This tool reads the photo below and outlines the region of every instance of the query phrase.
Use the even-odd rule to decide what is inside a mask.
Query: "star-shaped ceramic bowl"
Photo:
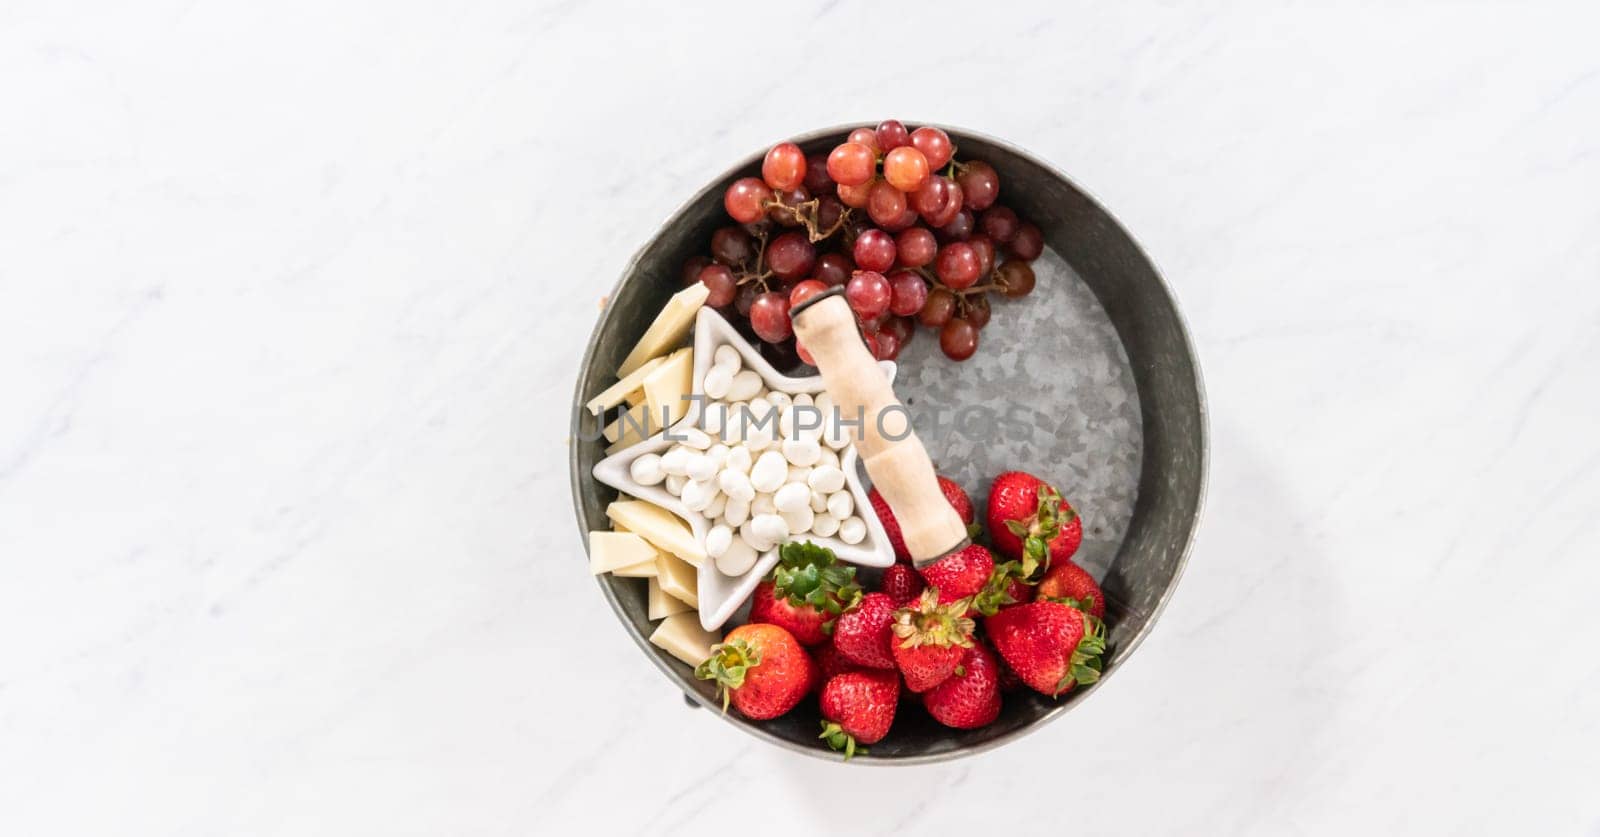
[[[650,437],[596,463],[592,473],[597,480],[624,493],[661,506],[686,521],[697,542],[703,545],[712,523],[705,515],[687,509],[681,501],[660,485],[644,486],[632,479],[630,466],[637,457],[670,449],[683,428],[699,425],[705,402],[703,384],[718,346],[729,345],[738,352],[745,367],[756,372],[769,390],[793,395],[825,391],[821,376],[791,377],[778,372],[726,319],[712,309],[703,308],[697,313],[694,336],[692,396],[684,417],[669,430]],[[830,548],[840,560],[865,567],[889,567],[895,559],[891,544],[868,499],[858,471],[858,455],[853,441],[839,451],[840,463],[856,512],[866,524],[867,534],[861,542],[851,546],[840,539],[809,534],[799,537]],[[778,561],[776,552],[761,558],[749,571],[739,576],[724,575],[708,557],[697,570],[700,621],[705,630],[715,630],[728,621]],[[885,360],[879,364],[892,382],[897,366]]]

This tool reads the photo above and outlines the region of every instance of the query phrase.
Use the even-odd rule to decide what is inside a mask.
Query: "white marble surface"
[[[581,3],[11,2],[0,12],[0,632],[0,833],[20,835],[466,835],[756,832],[983,832],[985,825],[1071,823],[1071,833],[1596,833],[1600,828],[1600,636],[1594,603],[1600,490],[1600,62],[1594,4],[1306,5],[918,4],[915,17],[843,2],[611,9]],[[631,252],[686,195],[736,156],[815,125],[892,116],[974,126],[1050,157],[1105,199],[1163,265],[1191,320],[1208,379],[1214,461],[1207,515],[1187,577],[1159,627],[1118,678],[1062,722],[999,752],[938,767],[856,771],[778,751],[683,705],[617,626],[581,565],[565,479],[566,404],[597,303]]]

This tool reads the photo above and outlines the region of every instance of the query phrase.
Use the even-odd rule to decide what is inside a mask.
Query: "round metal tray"
[[[1149,632],[1180,576],[1197,526],[1204,494],[1207,451],[1204,399],[1197,360],[1175,301],[1153,264],[1111,214],[1063,174],[1022,150],[980,134],[947,128],[962,160],[981,159],[996,167],[1001,177],[1001,201],[1042,228],[1048,249],[1035,265],[1038,281],[1035,292],[1022,300],[997,300],[975,356],[960,364],[942,357],[934,333],[921,329],[901,355],[897,388],[939,470],[965,486],[981,513],[988,481],[1003,470],[1026,469],[1057,484],[1085,518],[1085,539],[1076,559],[1100,579],[1107,595],[1108,649],[1101,681],[1054,700],[1027,690],[1006,695],[1000,719],[984,729],[960,732],[935,723],[914,701],[903,701],[890,735],[851,763],[902,764],[944,760],[997,747],[1058,717],[1102,686]],[[732,180],[758,173],[762,153],[755,153],[702,190],[675,213],[629,263],[596,324],[577,380],[570,464],[577,523],[581,530],[608,528],[604,510],[616,493],[591,478],[592,467],[603,455],[603,441],[581,441],[584,402],[614,381],[614,370],[678,285],[679,267],[687,257],[706,252],[711,231],[728,223],[720,196]],[[710,683],[694,679],[691,669],[650,644],[644,583],[606,575],[597,579],[604,596],[641,649],[692,700],[759,738],[808,754],[838,760],[817,738],[819,717],[814,700],[773,721],[755,722],[721,710]],[[834,127],[795,140],[808,152],[824,151],[843,140],[849,129]]]

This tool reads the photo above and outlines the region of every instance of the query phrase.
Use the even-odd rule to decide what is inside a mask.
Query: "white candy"
[[[718,472],[725,466],[730,450],[725,444],[718,443],[713,445],[705,451],[705,455],[715,464]]]
[[[809,479],[810,474],[812,470],[810,467],[790,466],[786,478],[786,483],[806,483]]]
[[[783,454],[770,450],[762,453],[751,469],[750,482],[758,492],[773,492],[783,485],[787,475],[788,465]]]
[[[754,530],[754,518],[739,526],[739,538],[758,552],[764,552],[776,545],[775,541],[768,541],[764,539]]]
[[[742,360],[737,350],[731,345],[724,344],[717,347],[713,355],[713,367],[732,367],[730,375],[737,372],[742,365]]]
[[[785,440],[782,444],[782,455],[788,462],[798,466],[813,466],[820,457],[820,447],[817,441],[813,439],[798,438]]]
[[[820,464],[812,469],[808,478],[808,486],[817,491],[829,494],[841,490],[846,482],[844,472],[837,467]]]
[[[837,491],[828,496],[827,509],[830,515],[842,521],[850,517],[854,508],[852,495],[845,491]]]
[[[827,503],[828,495],[813,489],[810,495],[810,505],[813,511],[819,514],[827,510]]]
[[[774,494],[774,504],[777,510],[782,513],[794,512],[803,509],[809,512],[810,490],[805,483],[787,483]]]
[[[701,419],[701,425],[707,433],[720,438],[727,423],[728,414],[726,405],[721,403],[707,404]]]
[[[680,495],[688,480],[687,476],[670,474],[664,479],[664,488],[671,494],[675,496]]]
[[[724,494],[726,498],[725,505],[721,515],[724,522],[731,527],[737,527],[746,522],[750,509],[749,501],[728,496]]]
[[[727,396],[736,370],[727,366],[714,366],[706,374],[702,385],[704,393],[707,397],[714,399],[722,399]]]
[[[815,517],[811,529],[812,533],[820,537],[832,537],[839,529],[839,520],[828,514],[820,514]]]
[[[755,371],[748,369],[743,369],[733,376],[729,389],[726,395],[729,400],[746,400],[758,394],[763,385],[761,378]]]
[[[774,434],[774,426],[770,423],[751,422],[747,427],[745,432],[744,445],[753,452],[758,453],[766,450],[772,446],[776,441]]]
[[[635,459],[629,466],[630,475],[635,482],[645,486],[651,486],[659,484],[665,479],[666,475],[660,468],[661,457],[656,454],[644,454]]]
[[[709,480],[715,477],[720,469],[711,457],[703,453],[697,452],[690,455],[686,467],[686,474],[691,480],[702,481]]]
[[[748,476],[730,466],[723,469],[718,476],[718,484],[721,490],[732,500],[739,500],[747,503],[757,495]]]
[[[709,557],[720,558],[728,549],[734,540],[732,528],[724,524],[717,524],[711,528],[705,539],[704,550]]]
[[[741,539],[733,539],[728,548],[720,557],[716,558],[716,566],[719,572],[729,576],[740,576],[750,571],[755,565],[757,561],[757,554],[755,549]]]
[[[703,511],[711,502],[719,491],[711,481],[691,480],[683,486],[680,497],[685,507],[691,511]]]
[[[664,473],[670,476],[685,476],[687,472],[687,466],[690,450],[680,445],[675,445],[661,456],[659,466]]]
[[[853,424],[857,416],[834,415],[832,406],[830,407],[827,419],[824,424],[824,431],[821,437],[822,442],[835,451],[841,450],[847,446],[851,440],[853,435],[859,428]],[[841,419],[846,419],[852,422],[851,426],[846,427]]]
[[[750,450],[742,445],[735,447],[731,447],[724,463],[724,468],[734,470],[744,474],[748,474],[753,464],[753,456]]]
[[[759,493],[751,502],[751,515],[768,514],[776,514],[776,508],[773,494],[769,493]]]
[[[815,514],[808,505],[802,505],[796,509],[788,511],[783,511],[780,515],[791,535],[798,535],[803,534],[811,530],[816,519]]]
[[[789,527],[782,516],[775,514],[759,514],[751,519],[750,526],[752,533],[758,538],[770,543],[777,543],[787,538],[790,533]]]
[[[713,444],[711,439],[705,432],[695,427],[689,426],[674,429],[673,435],[680,437],[682,445],[694,450],[703,451],[709,448]]]
[[[766,396],[766,400],[773,406],[779,408],[785,408],[791,406],[793,402],[791,397],[786,393],[779,391],[773,391]]]
[[[837,468],[842,468],[838,454],[830,448],[825,447],[821,450],[821,454],[817,466],[827,465]]]
[[[809,393],[800,393],[792,397],[792,404],[802,406],[812,406],[814,402],[813,396]]]
[[[727,500],[726,495],[720,491],[717,491],[714,496],[710,504],[703,510],[702,514],[709,520],[716,520],[723,517]]]
[[[838,533],[841,540],[850,545],[859,544],[866,536],[866,525],[860,517],[850,517],[841,522]]]

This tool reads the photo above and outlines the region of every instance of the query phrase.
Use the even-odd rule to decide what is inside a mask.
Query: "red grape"
[[[922,152],[932,170],[941,169],[951,158],[954,150],[951,140],[943,130],[930,126],[922,126],[910,134],[910,144]]]
[[[908,204],[897,219],[881,224],[880,228],[889,233],[898,233],[915,225],[919,216]]]
[[[880,330],[874,334],[876,346],[875,356],[879,361],[896,360],[901,348],[901,342],[899,337],[890,331]]]
[[[950,288],[960,290],[971,286],[976,283],[980,276],[980,259],[976,250],[967,242],[953,242],[941,248],[936,258],[936,271],[941,281]]]
[[[1000,187],[998,174],[990,165],[981,161],[970,161],[957,176],[957,181],[963,192],[965,205],[974,211],[982,211],[992,205],[998,197]]]
[[[886,311],[878,315],[870,318],[857,317],[857,321],[861,330],[866,333],[877,333],[882,324],[890,318],[890,314]]]
[[[975,221],[972,211],[962,208],[950,222],[935,229],[936,236],[942,241],[964,241],[972,234]]]
[[[978,329],[965,319],[958,317],[949,320],[942,328],[940,334],[940,348],[951,359],[961,361],[970,357],[975,353],[978,342]]]
[[[790,309],[828,289],[828,285],[816,279],[812,278],[803,280],[795,284],[790,290],[788,298]]]
[[[828,173],[827,168],[828,155],[821,153],[807,155],[805,175],[802,185],[813,195],[818,197],[833,193],[834,182]]]
[[[882,315],[889,307],[891,296],[891,289],[888,281],[882,274],[875,271],[863,270],[855,273],[846,285],[846,298],[851,308],[863,319],[871,319]]]
[[[887,233],[876,229],[869,229],[857,237],[853,249],[853,259],[861,269],[880,272],[889,270],[894,264],[896,252],[895,240]]]
[[[801,225],[802,221],[798,211],[798,207],[811,199],[809,192],[802,186],[792,190],[777,192],[775,196],[775,204],[768,208],[768,218],[783,227],[797,227]]]
[[[930,226],[939,227],[951,222],[963,207],[963,194],[954,181],[944,177],[935,176],[927,178],[922,185],[913,195],[912,202],[916,210]]]
[[[879,180],[874,183],[870,192],[867,207],[869,217],[876,223],[882,225],[895,223],[907,209],[906,195],[885,181]]]
[[[774,191],[792,191],[803,184],[805,177],[807,164],[805,155],[797,145],[791,142],[784,142],[773,146],[765,156],[762,166],[762,178]]]
[[[979,272],[980,278],[988,276],[993,271],[995,256],[995,246],[989,236],[980,233],[969,237],[966,243],[974,248],[979,258]]]
[[[711,252],[714,260],[734,268],[748,263],[756,254],[756,246],[752,237],[741,227],[732,225],[716,229],[711,239]]]
[[[882,150],[878,144],[876,132],[872,129],[863,127],[855,129],[848,135],[847,142],[860,144],[873,152],[874,158]]]
[[[873,149],[858,142],[846,142],[833,149],[828,158],[827,165],[827,174],[840,186],[856,186],[871,180],[875,173],[876,162]]]
[[[747,177],[735,181],[727,190],[724,196],[724,207],[730,217],[741,223],[753,223],[764,216],[766,209],[765,204],[771,201],[774,196],[773,190],[759,178]]]
[[[908,267],[920,267],[931,263],[936,255],[937,243],[933,233],[925,227],[910,227],[900,232],[895,239],[898,262]]]
[[[902,348],[909,343],[915,333],[913,319],[909,317],[891,317],[880,329],[880,333],[891,333],[896,336]]]
[[[955,295],[947,289],[935,288],[929,292],[927,300],[922,310],[917,316],[919,322],[924,326],[937,327],[942,327],[953,317],[957,302]]]
[[[858,209],[865,208],[868,204],[874,182],[870,180],[865,183],[854,185],[837,184],[836,189],[839,200],[847,206]]]
[[[849,258],[839,253],[826,253],[818,257],[814,269],[815,278],[827,285],[832,286],[844,285],[848,280],[855,267]]]
[[[1003,245],[1012,243],[1020,226],[1020,220],[1015,212],[1008,207],[1001,205],[994,205],[983,212],[980,218],[980,225],[984,232],[996,242]]]
[[[753,306],[755,300],[761,293],[760,287],[753,281],[740,286],[734,302],[735,309],[740,316],[748,317]]]
[[[750,323],[757,336],[769,343],[776,343],[786,339],[792,334],[792,326],[788,315],[789,301],[784,294],[776,292],[762,293],[754,299],[749,315]]]
[[[698,275],[699,279],[710,291],[705,304],[714,308],[720,308],[734,301],[738,288],[734,274],[730,268],[722,264],[713,263],[704,267]]]
[[[1021,259],[1029,261],[1037,258],[1042,254],[1043,246],[1042,232],[1036,225],[1029,223],[1021,223],[1010,245],[1013,254]]]
[[[990,320],[992,312],[987,294],[980,293],[975,295],[969,295],[966,299],[966,310],[964,317],[978,329],[983,329]]]
[[[908,131],[902,122],[893,119],[880,122],[874,133],[877,146],[882,152],[888,152],[896,148],[910,144],[910,140]]]
[[[816,222],[819,233],[825,233],[833,230],[846,208],[836,196],[829,194],[818,198],[818,206],[816,212]]]
[[[927,160],[921,152],[911,146],[903,146],[888,152],[884,160],[884,177],[891,185],[903,192],[911,192],[921,187],[929,176],[930,170]]]
[[[880,350],[876,333],[870,331],[866,331],[862,333],[863,340],[870,354],[877,358]]]
[[[998,280],[1002,287],[1001,291],[1007,298],[1019,298],[1025,296],[1034,289],[1036,281],[1035,273],[1029,264],[1025,261],[1014,259],[1005,262],[1001,265],[998,272],[999,276]]]
[[[699,271],[712,261],[704,256],[692,256],[683,263],[680,276],[683,287],[687,287],[699,281]]]
[[[810,273],[816,258],[815,249],[805,232],[792,231],[781,234],[768,243],[765,255],[767,266],[781,279],[793,281]]]
[[[891,287],[891,299],[889,309],[893,314],[903,317],[917,314],[922,308],[927,299],[928,293],[927,286],[920,276],[909,270],[898,270],[887,277]]]

